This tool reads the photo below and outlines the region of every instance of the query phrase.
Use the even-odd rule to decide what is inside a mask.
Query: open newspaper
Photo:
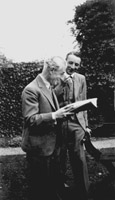
[[[97,98],[93,98],[85,100],[75,102],[67,105],[67,106],[64,107],[68,109],[67,110],[71,111],[72,112],[78,112],[90,109],[93,107],[97,107]]]

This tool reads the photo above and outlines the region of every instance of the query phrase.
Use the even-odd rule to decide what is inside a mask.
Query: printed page
[[[64,107],[66,109],[72,112],[75,112],[73,111],[78,112],[90,109],[92,106],[97,108],[97,98],[93,98],[85,100],[75,102]]]

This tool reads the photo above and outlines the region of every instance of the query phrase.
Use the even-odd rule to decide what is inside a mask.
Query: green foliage
[[[75,11],[74,18],[68,22],[72,24],[71,30],[77,41],[79,45],[82,61],[80,73],[85,74],[87,80],[88,90],[88,97],[98,97],[102,107],[104,104],[104,109],[109,106],[113,105],[113,92],[115,84],[115,66],[114,68],[115,62],[115,4],[114,0],[88,0],[79,6],[75,7]],[[108,103],[109,100],[109,105]]]
[[[72,30],[74,37],[75,35],[76,39],[80,45],[80,50],[82,58],[82,73],[86,74],[88,79],[88,83],[90,83],[90,87],[92,88],[93,84],[100,85],[105,85],[107,81],[111,82],[111,87],[113,87],[115,69],[114,71],[115,55],[115,4],[113,0],[91,0],[93,1],[88,1],[80,6],[76,7],[75,12],[74,19],[69,22],[73,24],[73,26]],[[90,80],[91,76],[94,77],[92,81]],[[106,74],[111,73],[110,77]],[[109,78],[112,77],[112,79]]]
[[[16,135],[20,135],[22,131],[22,115],[21,98],[21,94],[23,89],[29,82],[33,80],[42,69],[42,65],[39,65],[39,63],[24,63],[16,64],[18,63],[13,63],[14,68],[10,68],[2,67],[1,70],[2,77],[1,75],[0,94],[0,111],[1,109],[0,118],[0,135],[3,136],[10,136],[12,137]]]

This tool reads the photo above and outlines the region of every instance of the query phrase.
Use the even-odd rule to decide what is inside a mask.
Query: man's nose
[[[75,67],[76,67],[74,62],[72,65],[73,70]]]

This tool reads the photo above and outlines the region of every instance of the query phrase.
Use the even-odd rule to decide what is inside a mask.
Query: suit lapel
[[[57,98],[54,92],[53,91],[52,89],[52,94],[54,102],[56,109],[59,109],[59,102],[58,104]]]
[[[73,82],[74,86],[73,85],[74,89],[74,94],[75,102],[77,99],[79,91],[79,87],[80,83],[78,78],[77,75],[78,74],[74,74],[73,78]]]
[[[50,103],[55,110],[57,109],[58,106],[59,108],[58,103],[57,101],[56,103],[56,107],[54,104],[53,99],[50,92],[47,88],[41,77],[38,75],[36,78],[37,83],[39,87],[41,90],[41,91]],[[55,102],[57,100],[56,97],[55,98],[54,96]],[[55,94],[53,95],[55,96]]]

